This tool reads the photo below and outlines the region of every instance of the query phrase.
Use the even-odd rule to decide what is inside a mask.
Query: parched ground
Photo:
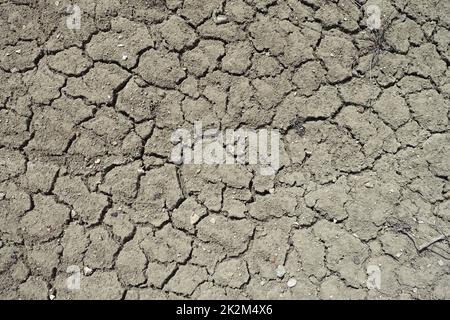
[[[450,1],[446,0],[182,0],[76,1],[82,11],[81,30],[69,30],[66,25],[68,1],[0,0],[0,298],[5,299],[173,299],[178,298],[207,299],[450,299],[450,123]],[[191,128],[195,120],[216,128],[280,129],[282,140],[280,170],[273,176],[261,176],[257,165],[177,165],[170,162],[171,135],[177,128]],[[370,3],[381,7],[382,29],[371,33],[366,26],[365,10]],[[68,266],[81,268],[80,290],[67,289]],[[381,287],[373,289],[367,282],[373,268],[380,270]]]

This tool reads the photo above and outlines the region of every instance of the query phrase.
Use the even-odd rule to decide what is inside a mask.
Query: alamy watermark
[[[66,25],[68,29],[73,30],[80,30],[81,28],[81,16],[82,12],[79,6],[75,4],[67,6],[66,11],[68,15],[66,19]]]
[[[75,265],[71,265],[67,267],[66,272],[67,273],[71,275],[66,279],[66,286],[68,290],[80,290],[81,284],[81,271],[79,267]]]
[[[366,13],[368,17],[367,20],[367,27],[371,30],[376,30],[381,28],[381,10],[379,6],[375,5],[368,5],[366,9]]]
[[[261,175],[274,175],[278,170],[280,166],[279,143],[280,145],[280,134],[278,130],[270,129],[272,130],[262,129],[254,130],[241,128],[237,130],[229,129],[222,131],[218,129],[210,129],[203,131],[202,122],[195,122],[192,130],[182,129],[178,129],[171,135],[171,141],[175,146],[173,147],[170,159],[174,164],[200,164],[215,165],[228,164],[226,165],[238,164],[261,165],[260,171]]]
[[[368,277],[366,283],[368,289],[371,290],[375,290],[373,289],[380,290],[381,288],[381,270],[379,266],[373,265],[368,265],[367,268],[367,273]]]

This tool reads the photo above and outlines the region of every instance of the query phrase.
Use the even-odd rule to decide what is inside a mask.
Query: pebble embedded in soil
[[[276,273],[277,277],[281,278],[285,275],[286,271],[284,267],[285,266],[279,265],[278,265],[276,269]]]
[[[295,287],[297,283],[297,280],[294,278],[290,278],[287,283],[287,286],[290,288]]]

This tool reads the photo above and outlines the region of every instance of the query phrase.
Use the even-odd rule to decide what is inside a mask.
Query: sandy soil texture
[[[0,0],[0,299],[450,299],[450,0],[138,0],[60,1]],[[263,175],[256,164],[183,164],[170,159],[174,149],[173,134],[179,128],[191,129],[200,120],[204,128],[264,130],[280,130],[279,165],[274,175]]]

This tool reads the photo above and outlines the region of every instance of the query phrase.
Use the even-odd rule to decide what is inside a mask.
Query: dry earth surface
[[[81,30],[71,30],[66,25],[68,1],[0,0],[0,299],[342,299],[450,299],[450,123],[450,0],[209,0],[108,0],[75,2],[82,9]],[[177,128],[191,128],[196,120],[211,128],[279,129],[281,133],[281,167],[274,176],[263,176],[256,165],[180,165],[170,162],[171,135]],[[371,4],[381,7],[382,28],[371,33],[364,10]],[[78,266],[81,271],[81,290],[67,289],[68,266]],[[367,282],[370,267],[381,270],[381,287],[371,289]]]

